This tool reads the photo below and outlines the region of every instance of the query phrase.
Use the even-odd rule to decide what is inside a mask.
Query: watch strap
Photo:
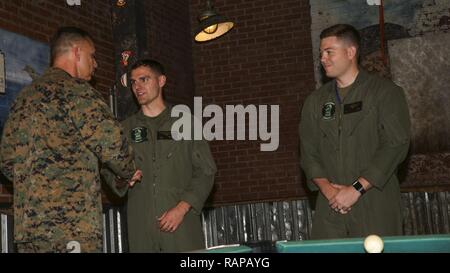
[[[362,195],[365,193],[366,193],[366,191],[363,186],[359,181],[360,180],[355,180],[357,181],[354,181],[352,185],[355,189],[356,190]]]

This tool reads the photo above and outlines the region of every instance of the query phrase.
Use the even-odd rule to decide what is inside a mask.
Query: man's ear
[[[347,48],[347,55],[349,59],[353,59],[356,58],[357,49],[355,45],[354,47],[353,45]]]
[[[164,75],[160,75],[158,78],[159,87],[161,87],[161,88],[165,86],[166,82],[166,76]]]
[[[76,61],[80,61],[81,57],[80,50],[81,50],[79,46],[78,45],[74,45],[73,47],[72,45],[71,51],[72,55],[75,59]]]

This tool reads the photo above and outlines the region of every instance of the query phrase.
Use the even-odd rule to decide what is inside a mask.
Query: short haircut
[[[81,41],[93,41],[92,36],[87,32],[79,28],[75,27],[60,27],[57,31],[51,41],[51,46],[50,50],[51,56],[51,63],[53,64],[56,58],[61,55],[66,53],[73,45],[75,43]]]
[[[155,60],[149,59],[141,59],[143,60],[138,60],[137,62],[133,64],[130,70],[130,72],[137,69],[141,67],[147,67],[151,69],[155,72],[160,75],[164,75],[165,77],[165,70],[162,64]]]
[[[360,35],[358,31],[353,26],[346,24],[337,24],[325,29],[321,32],[320,37],[321,40],[325,38],[334,36],[341,40],[343,40],[355,46],[357,50],[357,56],[359,56],[360,48]]]

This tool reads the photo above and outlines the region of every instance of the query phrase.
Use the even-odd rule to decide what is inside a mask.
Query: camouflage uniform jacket
[[[13,104],[3,132],[0,150],[0,163],[2,172],[14,183],[14,193],[15,241],[20,242],[42,241],[67,242],[71,240],[82,241],[96,241],[101,248],[102,236],[102,214],[101,191],[99,171],[99,162],[121,177],[131,178],[135,170],[131,147],[128,145],[121,126],[114,118],[98,92],[85,81],[73,78],[61,69],[51,67],[43,76],[21,91]]]

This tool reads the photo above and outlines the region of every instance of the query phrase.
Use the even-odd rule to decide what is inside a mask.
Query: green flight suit
[[[353,206],[351,211],[346,216],[335,212],[328,206],[328,201],[322,194],[318,194],[312,230],[312,239],[352,237],[361,237],[374,233],[382,236],[402,234],[402,221],[400,188],[396,173],[399,165],[407,156],[410,140],[410,123],[408,107],[403,90],[389,80],[361,71],[341,104],[336,96],[335,81],[329,82],[311,94],[304,103],[299,130],[301,145],[301,166],[305,172],[309,188],[314,191],[319,189],[312,181],[313,178],[326,178],[335,184],[350,185],[359,177],[367,179],[374,187],[361,197]]]
[[[204,237],[202,230],[201,214],[204,203],[209,195],[213,185],[216,167],[207,142],[186,140],[176,141],[171,138],[171,126],[177,119],[170,116],[171,108],[167,107],[159,116],[153,118],[145,116],[141,111],[127,119],[123,123],[134,151],[137,168],[143,170],[143,180],[128,190],[127,213],[130,252],[179,252],[205,248]],[[181,201],[187,201],[193,208],[186,214],[182,223],[174,233],[160,232],[157,220],[164,212],[177,205]],[[103,173],[106,181],[111,184],[111,177],[107,178],[108,174]],[[124,190],[115,192],[121,195],[125,194]]]

